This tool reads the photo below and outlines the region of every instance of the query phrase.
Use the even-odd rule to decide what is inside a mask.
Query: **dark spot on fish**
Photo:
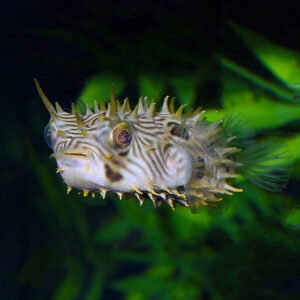
[[[179,193],[183,194],[185,191],[185,190],[184,186],[178,186],[177,189]]]
[[[163,152],[166,152],[171,146],[172,148],[171,144],[167,143],[164,147]]]
[[[201,179],[204,175],[205,169],[204,165],[202,166],[197,166],[195,169],[195,174],[198,179]]]
[[[125,157],[124,156],[128,155],[129,151],[127,151],[119,153],[119,156]]]
[[[116,182],[121,180],[123,178],[121,174],[112,170],[108,164],[106,164],[104,165],[105,173],[106,177],[112,182]]]
[[[200,162],[204,164],[204,158],[200,156],[197,157],[198,162]]]
[[[196,173],[196,177],[199,179],[201,179],[204,175],[205,174],[201,171],[197,171]]]
[[[173,127],[170,133],[175,136],[180,137],[184,139],[188,140],[189,138],[188,130],[183,126],[175,122],[168,122],[167,125],[168,127],[172,126]]]

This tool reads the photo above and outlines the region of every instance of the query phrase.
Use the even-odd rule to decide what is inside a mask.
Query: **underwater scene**
[[[3,121],[1,221],[2,226],[0,300],[169,300],[300,299],[300,5],[295,1],[213,1],[203,4],[186,1],[68,1],[6,3],[2,15],[4,44],[2,48],[2,95]]]

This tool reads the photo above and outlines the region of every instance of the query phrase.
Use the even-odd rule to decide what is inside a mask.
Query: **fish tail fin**
[[[254,144],[248,148],[236,154],[236,160],[243,164],[237,168],[237,172],[239,173],[252,183],[268,191],[277,192],[281,191],[286,185],[289,178],[289,156],[286,151],[282,142],[279,139],[271,138],[266,140],[260,141]]]
[[[249,181],[254,184],[266,190],[276,192],[281,191],[286,185],[289,178],[289,167],[290,165],[288,152],[283,142],[278,138],[268,138],[257,141],[253,130],[248,126],[247,122],[237,115],[229,115],[224,122],[224,134],[228,136],[237,136],[237,138],[231,142],[230,146],[234,146],[241,149],[241,151],[234,154],[234,160],[240,163],[242,165],[236,167],[236,171]]]

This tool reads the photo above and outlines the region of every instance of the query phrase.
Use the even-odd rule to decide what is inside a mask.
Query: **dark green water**
[[[300,295],[300,192],[300,108],[299,99],[300,73],[299,4],[295,1],[257,1],[246,3],[235,1],[215,1],[204,4],[200,8],[188,1],[168,1],[157,5],[151,1],[118,1],[113,5],[106,1],[56,1],[46,2],[7,2],[1,12],[2,26],[2,134],[4,141],[2,146],[1,245],[0,299],[37,300],[162,299],[299,299]],[[259,139],[278,137],[285,145],[289,153],[290,179],[283,192],[271,193],[254,186],[242,179],[235,184],[244,188],[245,192],[224,199],[217,208],[204,208],[195,216],[186,208],[179,207],[173,212],[166,204],[155,210],[149,200],[140,208],[136,199],[121,202],[116,198],[84,197],[75,191],[66,196],[66,187],[55,171],[55,161],[48,158],[51,152],[44,140],[43,133],[49,117],[34,87],[33,77],[38,78],[50,100],[60,102],[62,107],[70,108],[72,101],[86,102],[108,98],[110,85],[114,82],[120,99],[127,96],[135,102],[141,94],[161,100],[166,94],[176,96],[176,105],[186,103],[191,107],[202,106],[207,112],[208,119],[213,121],[232,111],[238,112],[246,119]]]

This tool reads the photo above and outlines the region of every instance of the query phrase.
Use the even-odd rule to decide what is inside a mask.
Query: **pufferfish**
[[[90,191],[93,196],[98,192],[105,198],[107,192],[117,194],[120,198],[134,195],[142,206],[145,199],[150,199],[155,207],[163,202],[168,203],[173,210],[178,203],[189,208],[195,213],[203,205],[216,206],[217,202],[221,200],[223,194],[231,195],[235,192],[242,192],[241,188],[233,187],[229,181],[239,176],[237,169],[243,164],[234,157],[241,149],[230,144],[237,137],[224,135],[223,119],[217,122],[208,123],[202,116],[205,112],[198,109],[190,116],[183,116],[183,110],[185,105],[181,105],[175,113],[173,97],[169,103],[169,96],[165,97],[161,110],[157,112],[154,100],[148,107],[146,98],[140,98],[139,102],[132,111],[128,99],[121,105],[115,98],[112,86],[109,102],[107,109],[103,100],[99,108],[96,102],[93,113],[87,105],[85,115],[78,113],[73,102],[71,113],[64,111],[56,101],[56,110],[45,95],[35,78],[37,90],[51,116],[50,121],[45,130],[45,135],[53,152],[52,156],[57,160],[57,169],[68,188],[68,194],[73,187],[81,191],[85,197]]]

